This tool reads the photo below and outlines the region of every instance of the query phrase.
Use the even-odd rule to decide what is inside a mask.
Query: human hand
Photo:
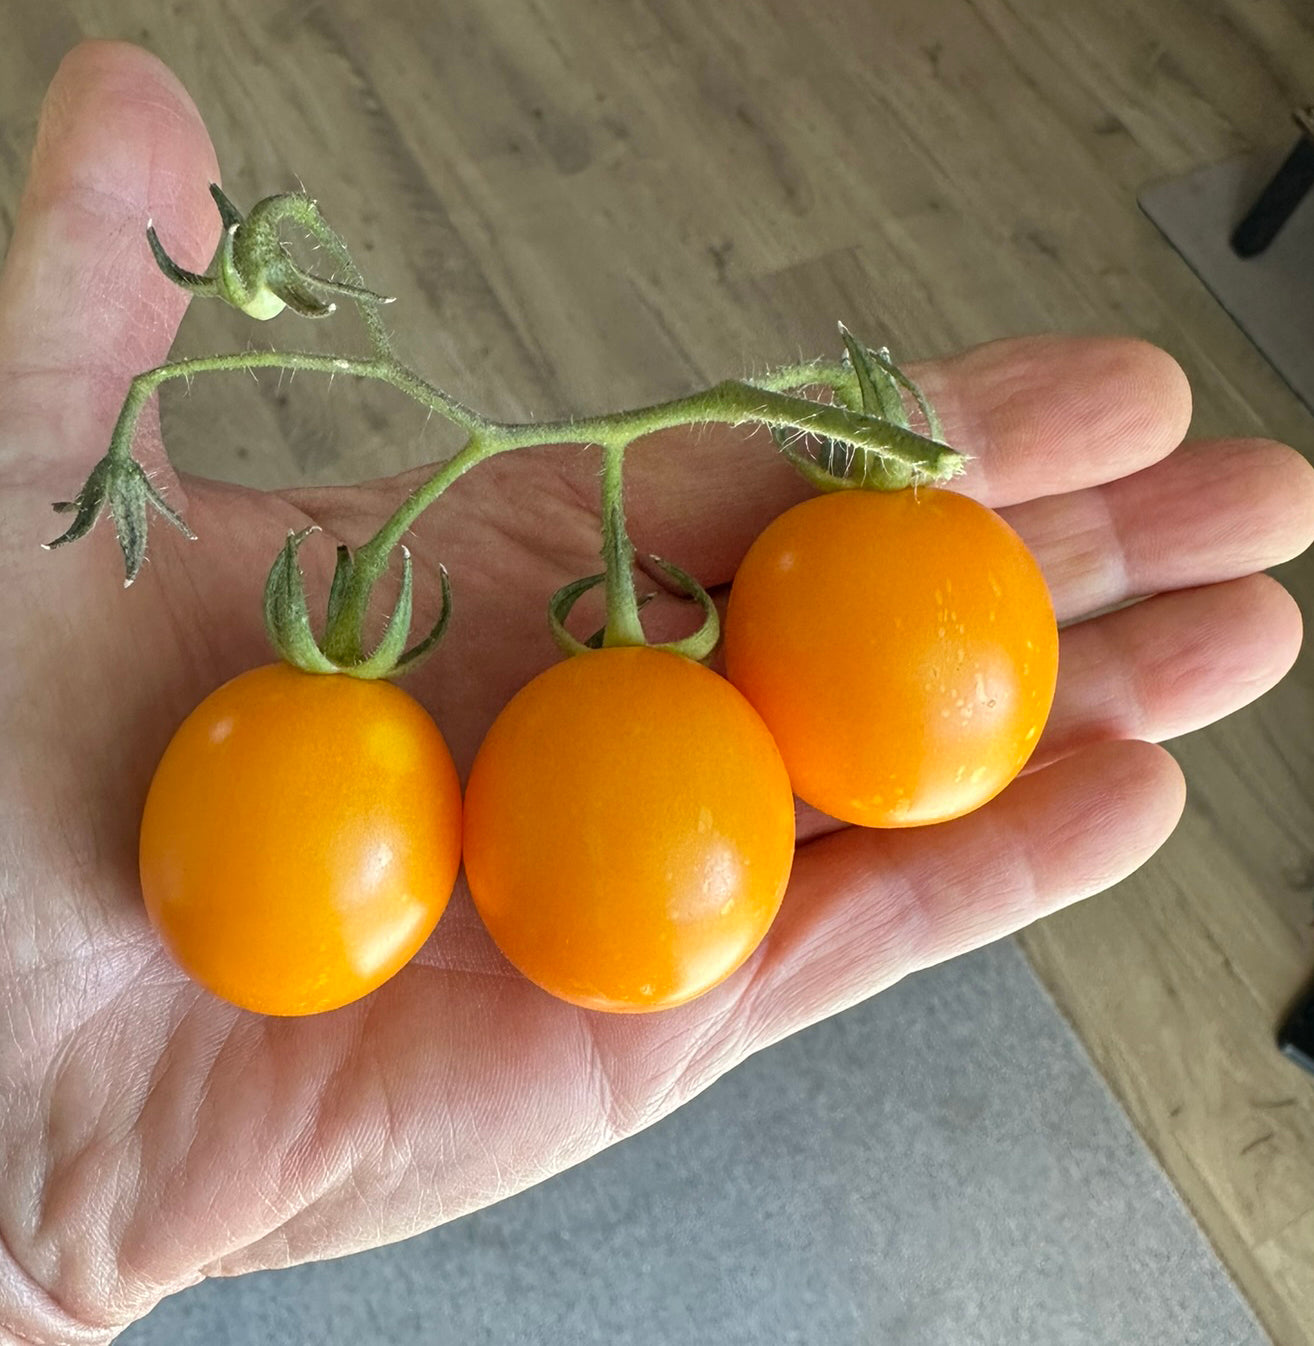
[[[136,829],[149,776],[176,724],[219,681],[269,658],[259,617],[263,577],[287,530],[314,521],[333,539],[361,540],[405,493],[406,480],[265,494],[171,474],[156,432],[144,429],[139,455],[202,540],[154,530],[153,563],[125,596],[110,530],[49,556],[49,501],[68,495],[103,451],[129,378],[165,357],[185,301],[157,272],[142,237],[147,217],[195,264],[211,255],[216,224],[205,184],[218,178],[202,123],[178,84],[150,55],[119,44],[85,44],[67,58],[46,101],[35,162],[0,287],[0,614],[12,654],[0,675],[3,733],[0,892],[0,1341],[103,1342],[170,1292],[202,1278],[339,1254],[404,1237],[539,1181],[670,1112],[749,1054],[926,966],[996,938],[1120,879],[1168,836],[1182,805],[1182,779],[1170,756],[1150,743],[1209,723],[1269,688],[1293,662],[1301,627],[1292,600],[1259,570],[1301,551],[1314,531],[1314,474],[1291,450],[1256,440],[1178,445],[1190,418],[1187,383],[1168,355],[1135,341],[1040,338],[995,343],[915,371],[943,415],[948,440],[976,456],[960,487],[1003,511],[1043,565],[1064,629],[1058,699],[1032,769],[982,811],[934,828],[864,833],[803,810],[791,891],[769,936],[747,967],[697,1002],[653,1016],[601,1016],[552,999],[511,970],[491,945],[462,889],[415,962],[367,999],[330,1014],[288,1021],[247,1014],[209,996],[174,968],[144,916],[136,874]],[[434,713],[463,772],[500,706],[556,655],[543,616],[550,593],[597,564],[596,462],[566,446],[488,462],[455,485],[416,527],[417,591],[435,593],[438,560],[449,565],[460,606],[442,650],[405,684]],[[626,487],[636,545],[675,559],[709,585],[726,585],[751,538],[808,490],[759,434],[658,435],[631,450]],[[687,628],[686,603],[667,595],[644,611],[654,635]],[[1090,614],[1150,593],[1146,602],[1093,618]]]

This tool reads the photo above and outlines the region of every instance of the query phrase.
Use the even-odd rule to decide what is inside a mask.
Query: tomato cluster
[[[428,937],[448,901],[462,855],[475,905],[499,948],[527,976],[554,995],[590,1009],[633,1011],[671,1007],[701,994],[739,968],[765,936],[784,894],[794,850],[794,795],[840,820],[869,827],[903,827],[949,820],[984,804],[1018,774],[1037,743],[1054,695],[1059,641],[1051,602],[1035,559],[997,514],[952,491],[844,491],[819,496],[780,515],[752,545],[732,586],[724,636],[728,680],[682,656],[642,646],[588,650],[539,674],[499,714],[476,757],[462,802],[454,764],[434,723],[409,695],[386,683],[308,674],[277,664],[241,675],[208,697],[179,728],[154,775],[144,814],[139,861],[147,909],[181,967],[220,997],[263,1013],[303,1015],[360,998],[392,976]]]

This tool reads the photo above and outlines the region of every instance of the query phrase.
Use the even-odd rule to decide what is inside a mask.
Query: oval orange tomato
[[[461,808],[458,776],[443,738],[426,711],[404,691],[386,683],[308,674],[279,663],[250,670],[218,688],[187,717],[170,742],[150,785],[140,836],[140,874],[148,913],[180,967],[213,993],[241,1007],[270,1014],[299,1015],[340,1007],[379,986],[407,962],[429,935],[449,900],[459,863]]]
[[[750,956],[776,915],[791,868],[794,838],[793,794],[776,746],[758,715],[727,681],[702,666],[668,651],[627,647],[585,652],[547,669],[518,693],[493,723],[473,766],[466,790],[464,851],[467,877],[478,910],[497,945],[522,972],[554,995],[588,1008],[617,1011],[653,1010],[688,1001],[723,980]]]
[[[899,827],[947,820],[982,805],[1016,777],[1035,747],[1053,701],[1059,643],[1052,604],[1039,567],[1021,540],[995,512],[953,491],[926,488],[891,492],[852,490],[817,496],[781,514],[754,542],[734,579],[724,628],[727,675],[761,714],[780,747],[796,793],[807,802],[841,820],[867,826]]]

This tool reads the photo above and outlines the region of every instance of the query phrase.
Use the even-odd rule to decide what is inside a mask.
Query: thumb
[[[152,217],[162,240],[182,266],[203,270],[217,242],[219,222],[206,186],[217,179],[214,152],[199,114],[178,79],[152,54],[126,43],[96,41],[79,44],[63,59],[42,105],[33,160],[0,282],[0,467],[35,458],[68,466],[69,487],[104,451],[131,377],[165,359],[188,299],[158,271],[145,238]]]

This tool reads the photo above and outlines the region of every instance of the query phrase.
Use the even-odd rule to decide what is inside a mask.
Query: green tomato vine
[[[965,457],[943,443],[935,410],[884,349],[869,350],[840,325],[845,351],[840,361],[805,361],[753,378],[727,380],[685,397],[626,411],[578,419],[520,424],[490,420],[435,386],[398,359],[378,309],[393,300],[369,290],[345,243],[323,218],[315,201],[300,193],[265,197],[244,217],[217,186],[210,187],[224,229],[206,272],[189,272],[173,262],[150,224],[146,239],[163,274],[193,295],[218,299],[261,321],[288,309],[305,318],[324,319],[336,312],[336,295],[357,306],[370,344],[366,354],[327,355],[295,350],[246,351],[168,362],[134,377],[105,452],[74,499],[53,506],[74,515],[69,528],[46,547],[63,546],[84,536],[108,508],[123,556],[126,587],[136,579],[145,558],[151,510],[192,539],[187,523],[168,505],[132,455],[141,412],[164,383],[202,373],[268,369],[350,375],[386,383],[466,431],[466,444],[405,499],[371,539],[353,551],[340,545],[321,636],[315,635],[296,553],[311,529],[289,535],[268,575],[264,604],[266,628],[277,655],[304,671],[372,678],[396,676],[414,667],[440,641],[451,613],[451,586],[442,569],[442,614],[434,628],[410,645],[413,592],[411,557],[401,538],[455,480],[490,457],[534,445],[569,443],[597,445],[603,452],[601,520],[603,571],[565,585],[549,602],[549,625],[561,650],[571,655],[590,647],[646,644],[623,503],[623,462],[630,443],[657,430],[703,423],[766,425],[783,455],[818,489],[896,489],[949,479],[963,470]],[[712,653],[719,635],[716,607],[699,582],[667,560],[652,560],[703,609],[703,624],[695,634],[661,647],[700,660]],[[362,636],[373,592],[398,548],[402,551],[402,588],[380,639],[367,651]],[[583,592],[605,585],[606,625],[590,642],[579,642],[564,627],[570,609]],[[321,277],[297,265],[282,236],[291,224],[328,252],[344,278]],[[912,431],[903,393],[919,410],[930,435]]]

